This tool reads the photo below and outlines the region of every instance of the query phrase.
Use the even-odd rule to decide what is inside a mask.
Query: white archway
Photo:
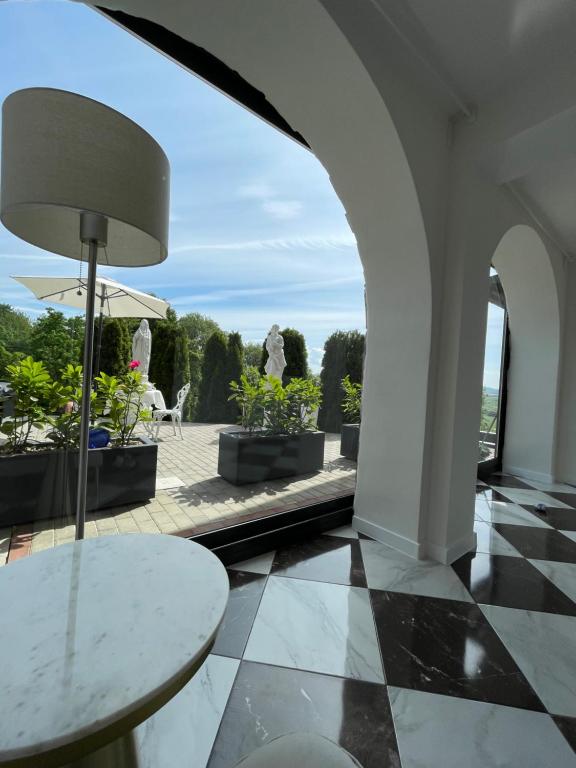
[[[517,225],[508,230],[498,245],[493,257],[493,264],[500,277],[506,298],[509,315],[510,339],[510,359],[503,467],[504,471],[543,481],[553,481],[555,473],[555,453],[560,352],[560,311],[557,285],[547,249],[537,232],[529,226]]]
[[[427,419],[432,311],[430,264],[424,221],[410,167],[387,106],[367,70],[344,35],[318,0],[254,0],[249,4],[228,0],[174,0],[162,4],[151,0],[105,0],[97,4],[151,20],[211,52],[260,90],[294,129],[301,133],[329,174],[355,234],[367,282],[367,337],[362,426],[355,511],[358,525],[373,535],[416,556],[421,553],[419,541]]]

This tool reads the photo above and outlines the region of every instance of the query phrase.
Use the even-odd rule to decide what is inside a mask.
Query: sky
[[[161,144],[171,163],[171,203],[169,256],[161,265],[136,269],[99,268],[99,272],[138,289],[153,292],[169,301],[179,315],[197,311],[214,319],[227,331],[240,331],[245,341],[261,342],[273,323],[297,328],[305,335],[312,369],[319,372],[324,341],[331,331],[365,329],[363,274],[354,239],[341,205],[320,162],[307,150],[90,9],[80,4],[58,0],[15,0],[0,3],[0,102],[14,90],[34,86],[54,87],[81,93],[115,108],[137,122]],[[42,251],[16,238],[0,225],[0,302],[6,302],[35,317],[47,308],[23,287],[10,279],[10,275],[78,275],[78,262]]]
[[[151,291],[168,300],[179,315],[196,311],[214,318],[225,331],[240,331],[244,341],[261,343],[272,324],[298,328],[306,338],[312,371],[319,372],[325,338],[335,330],[365,330],[363,274],[353,235],[325,170],[310,152],[83,4],[59,0],[11,0],[0,3],[0,102],[13,90],[33,86],[48,86],[74,91],[108,104],[136,121],[161,144],[171,163],[171,203],[169,257],[159,266],[135,269],[99,268],[99,272],[143,291]],[[19,240],[0,225],[0,302],[6,302],[37,318],[46,308],[23,287],[10,279],[10,275],[78,275],[78,262],[44,252]],[[489,310],[484,385],[498,387],[502,323],[493,308]]]

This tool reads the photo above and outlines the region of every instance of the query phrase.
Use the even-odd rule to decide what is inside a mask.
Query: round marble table
[[[209,550],[187,540],[165,535],[132,534],[97,538],[62,545],[0,568],[0,603],[4,610],[0,638],[0,766],[137,766],[139,762],[132,729],[159,709],[189,681],[208,655],[228,600],[228,578],[223,565]]]

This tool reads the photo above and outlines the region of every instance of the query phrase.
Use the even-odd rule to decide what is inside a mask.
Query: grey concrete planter
[[[340,453],[346,458],[357,461],[359,444],[360,424],[343,424],[341,428],[341,446]]]
[[[0,528],[44,519],[61,518],[68,514],[74,514],[77,487],[78,451],[48,451],[0,457]],[[89,450],[87,510],[92,511],[120,505],[147,501],[155,495],[158,446],[146,438],[140,438],[141,442],[131,446],[94,449]]]
[[[323,468],[325,434],[319,431],[290,435],[262,435],[255,433],[250,434],[242,431],[221,432],[219,440],[218,475],[236,485],[259,482],[285,477],[311,473]]]

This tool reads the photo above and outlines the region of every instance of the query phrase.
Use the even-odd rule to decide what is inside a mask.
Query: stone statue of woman
[[[148,383],[148,375],[150,362],[152,342],[152,337],[147,319],[142,319],[139,327],[133,336],[132,349],[132,353],[133,359],[139,361],[138,371],[142,374],[142,383]]]
[[[268,355],[268,359],[265,365],[265,370],[266,374],[271,375],[282,381],[283,372],[286,366],[286,361],[283,350],[284,346],[284,342],[283,338],[279,332],[279,326],[274,324],[268,334],[266,340],[265,344]]]

